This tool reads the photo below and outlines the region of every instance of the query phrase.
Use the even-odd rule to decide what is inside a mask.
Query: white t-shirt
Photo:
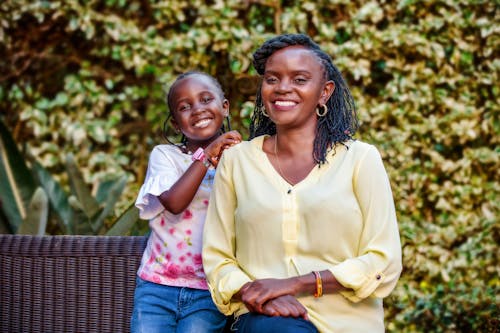
[[[185,172],[192,163],[191,155],[183,153],[176,145],[158,145],[153,150],[150,155],[147,173],[135,204],[139,208],[141,219],[149,219],[151,233],[138,270],[138,274],[142,279],[159,284],[200,289],[208,289],[203,269],[201,253],[202,245],[202,235],[210,193],[212,188],[215,170],[211,168],[207,172],[195,196],[189,205],[182,213],[175,215],[166,210],[156,197],[170,188]]]

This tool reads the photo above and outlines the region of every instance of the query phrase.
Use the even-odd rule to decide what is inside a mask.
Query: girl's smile
[[[221,94],[218,90],[213,88],[213,82],[207,77],[203,75],[192,75],[182,79],[176,84],[175,89],[171,97],[172,102],[172,122],[175,128],[181,131],[190,142],[195,146],[203,146],[219,135],[222,125],[224,119],[227,115],[229,110],[229,103]]]
[[[204,128],[208,126],[214,120],[211,118],[207,118],[196,121],[193,125],[193,127],[198,128]]]

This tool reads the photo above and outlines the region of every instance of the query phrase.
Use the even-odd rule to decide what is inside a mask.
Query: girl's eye
[[[202,100],[203,103],[206,104],[207,104],[213,100],[213,98],[211,97],[203,97]]]
[[[179,106],[178,110],[182,112],[182,111],[186,111],[190,109],[190,105],[189,104],[185,104],[180,106]]]
[[[278,81],[276,77],[267,77],[266,79],[265,77],[265,82],[268,84],[273,84],[277,82]]]

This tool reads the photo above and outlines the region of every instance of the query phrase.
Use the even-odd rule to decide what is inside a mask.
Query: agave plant
[[[53,215],[57,223],[57,233],[70,234],[117,235],[126,234],[139,219],[137,209],[132,205],[118,218],[108,226],[105,222],[113,213],[113,209],[126,184],[126,175],[99,183],[97,189],[95,197],[91,195],[91,190],[85,182],[72,155],[67,155],[65,163],[70,182],[70,193],[66,192],[61,185],[41,164],[34,160],[30,164],[32,168],[28,167],[27,158],[19,150],[6,126],[0,120],[0,185],[0,233],[17,233],[42,235],[46,233],[49,219]]]

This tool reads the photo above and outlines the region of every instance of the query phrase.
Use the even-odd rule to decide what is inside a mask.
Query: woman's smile
[[[291,125],[308,126],[317,122],[317,117],[315,110],[318,105],[325,102],[320,101],[325,89],[324,69],[316,56],[309,50],[300,46],[291,46],[275,52],[267,61],[261,90],[262,98],[271,118],[276,125]]]
[[[273,102],[274,106],[274,110],[275,109],[278,111],[287,111],[293,109],[298,103],[294,101],[286,100],[277,100]]]

